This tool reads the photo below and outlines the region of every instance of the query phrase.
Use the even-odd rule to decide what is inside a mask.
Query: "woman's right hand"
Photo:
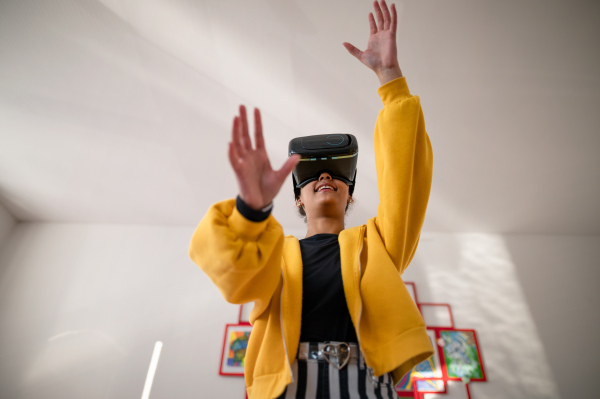
[[[300,157],[295,154],[290,157],[279,170],[273,170],[265,149],[260,112],[256,107],[254,111],[255,131],[255,147],[253,150],[250,138],[245,106],[241,105],[239,109],[240,114],[233,119],[232,140],[229,144],[229,160],[237,178],[240,197],[247,205],[256,210],[262,209],[269,205],[277,194],[286,178],[296,165]]]

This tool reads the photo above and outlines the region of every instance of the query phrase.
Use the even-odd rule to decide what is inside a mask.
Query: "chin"
[[[314,204],[315,205],[321,208],[326,208],[327,210],[340,209],[344,210],[345,208],[344,202],[338,197],[334,197],[332,194],[332,196],[322,197],[315,201]]]

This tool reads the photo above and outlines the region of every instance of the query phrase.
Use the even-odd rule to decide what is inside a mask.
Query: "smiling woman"
[[[190,245],[190,256],[213,281],[227,301],[239,304],[255,302],[250,318],[253,327],[245,357],[245,379],[250,398],[396,398],[395,385],[411,368],[434,353],[424,322],[400,276],[415,255],[430,193],[432,166],[431,146],[426,132],[419,97],[411,95],[398,63],[396,52],[396,9],[383,2],[373,2],[375,16],[369,13],[370,34],[367,49],[363,52],[347,42],[343,44],[349,52],[377,74],[381,84],[378,92],[384,105],[375,125],[374,142],[380,201],[376,217],[361,226],[346,228],[344,224],[345,211],[354,189],[356,158],[336,164],[339,154],[321,154],[321,163],[312,163],[317,157],[306,157],[299,151],[293,151],[280,170],[273,170],[266,154],[259,109],[254,110],[254,148],[250,137],[245,106],[241,106],[233,122],[229,159],[238,181],[239,197],[213,204],[198,226]],[[286,178],[293,170],[296,205],[305,211],[307,222],[307,235],[301,240],[283,234],[282,228],[271,214],[272,202]],[[317,135],[292,140],[306,141],[305,149],[321,145],[327,147]],[[340,146],[342,135],[335,135],[336,140],[324,140],[327,145]],[[338,167],[344,163],[352,166],[344,171]]]
[[[309,183],[302,187],[300,194],[296,199],[296,206],[302,210],[305,214],[308,227],[306,238],[318,233],[339,234],[344,228],[344,216],[349,203],[353,201],[349,191],[349,186],[344,182],[338,179],[334,179],[330,173],[323,172],[318,175],[318,179]]]
[[[319,210],[323,206],[311,207],[309,199],[303,202],[301,198],[302,192],[306,187],[310,187],[316,192],[322,192],[326,193],[330,190],[339,194],[336,198],[343,200],[337,205],[345,204],[342,212],[334,206],[331,212],[325,212],[325,216],[335,220],[334,225],[328,226],[332,233],[337,234],[344,228],[343,216],[348,208],[349,204],[353,202],[352,195],[355,185],[358,154],[358,143],[356,137],[350,134],[323,134],[296,138],[290,141],[289,148],[289,155],[297,154],[301,157],[292,174],[294,191],[297,206],[300,214],[308,224],[307,214],[305,210],[306,205],[312,209],[307,212],[312,213],[311,222],[307,236],[314,235],[313,231],[323,231],[313,225],[319,218]],[[348,194],[346,201],[341,194]],[[304,197],[311,191],[307,188]]]

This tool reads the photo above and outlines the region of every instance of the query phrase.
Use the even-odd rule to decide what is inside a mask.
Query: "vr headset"
[[[300,195],[300,189],[307,184],[318,179],[321,173],[328,172],[335,179],[341,180],[349,186],[349,192],[351,196],[355,186],[358,152],[358,144],[354,135],[348,134],[322,134],[295,138],[290,141],[288,155],[297,154],[301,156],[300,160],[292,173],[295,197]]]

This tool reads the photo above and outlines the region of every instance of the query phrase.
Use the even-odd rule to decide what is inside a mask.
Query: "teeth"
[[[321,187],[316,191],[318,192],[323,191],[321,190],[328,189],[333,190],[333,187],[326,185]]]

